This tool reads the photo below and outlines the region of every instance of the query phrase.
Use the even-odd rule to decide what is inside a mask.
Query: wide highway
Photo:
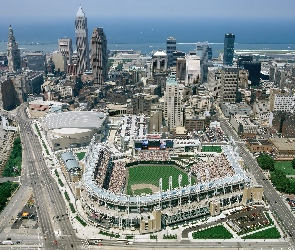
[[[37,135],[33,132],[31,121],[28,117],[25,110],[25,105],[23,105],[17,110],[17,114],[15,118],[19,125],[21,140],[23,144],[24,161],[23,164],[24,168],[22,174],[21,181],[22,185],[30,185],[32,186],[35,199],[35,204],[37,208],[39,224],[41,228],[46,249],[81,249],[80,243],[75,234],[72,226],[67,215],[66,206],[63,198],[55,181],[52,177],[44,159],[44,155],[42,153],[42,146]],[[60,219],[56,219],[57,216]]]

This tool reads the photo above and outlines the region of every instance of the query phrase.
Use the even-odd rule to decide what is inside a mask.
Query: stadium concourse
[[[122,229],[127,228],[139,233],[151,233],[159,231],[167,226],[191,220],[220,214],[224,210],[251,203],[262,203],[263,188],[253,186],[243,170],[243,165],[233,145],[229,144],[221,146],[223,152],[200,152],[188,153],[185,159],[175,154],[173,140],[167,140],[157,145],[152,139],[151,142],[146,138],[142,141],[142,145],[137,144],[138,149],[134,155],[130,155],[130,151],[122,153],[118,151],[114,144],[102,143],[96,143],[94,137],[83,160],[84,170],[80,194],[80,198],[84,209],[88,215],[88,222],[95,226],[100,226],[108,229],[112,227]],[[174,176],[158,176],[152,181],[158,192],[133,196],[128,194],[129,168],[149,168],[148,166],[159,168],[168,167],[175,170],[180,175]],[[148,186],[152,184],[150,178],[145,178],[141,186]],[[188,143],[184,143],[182,147],[187,147]],[[148,177],[153,175],[147,173]]]

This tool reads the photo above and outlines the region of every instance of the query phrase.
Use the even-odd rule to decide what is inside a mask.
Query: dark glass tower
[[[232,66],[233,64],[234,49],[235,35],[230,33],[229,34],[225,34],[224,43],[224,50],[223,61],[223,65]]]
[[[172,37],[168,37],[166,40],[166,51],[168,58],[168,66],[171,67],[173,66],[173,52],[177,51],[176,50],[176,39]]]
[[[107,55],[107,41],[103,28],[94,28],[91,39],[91,59],[92,71],[94,83],[95,84],[103,85],[104,83],[107,79],[108,70],[107,69],[107,64],[108,60]]]

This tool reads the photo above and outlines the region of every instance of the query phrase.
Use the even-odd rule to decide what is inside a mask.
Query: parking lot
[[[265,216],[264,211],[266,211],[264,207],[248,207],[244,209],[237,212],[235,212],[231,213],[228,217],[228,225],[234,229],[237,233],[241,233],[245,232],[245,233],[255,227],[257,227],[270,224],[270,223],[269,219]]]
[[[11,229],[18,229],[23,228],[32,229],[36,229],[39,227],[38,224],[38,218],[36,206],[32,203],[28,203],[30,204],[26,204],[18,214],[17,217],[11,227]]]

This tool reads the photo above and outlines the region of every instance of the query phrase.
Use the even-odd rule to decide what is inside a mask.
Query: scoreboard
[[[134,142],[134,146],[135,150],[159,150],[172,149],[173,147],[173,140],[159,139],[161,140],[146,140],[136,141]]]

